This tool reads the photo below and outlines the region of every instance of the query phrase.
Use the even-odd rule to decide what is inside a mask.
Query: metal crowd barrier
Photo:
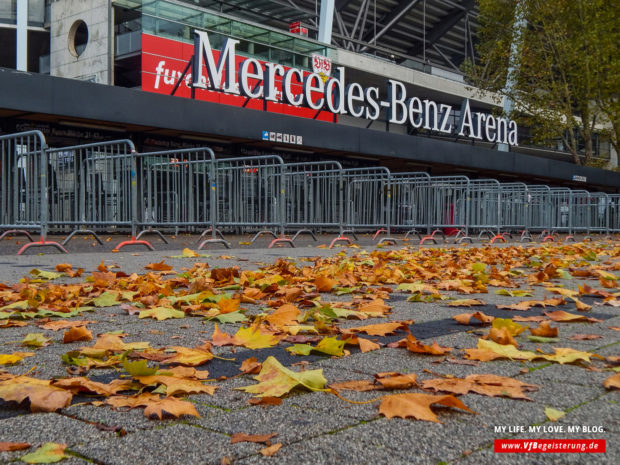
[[[321,161],[319,162],[297,163],[286,164],[285,177],[285,225],[286,229],[297,229],[291,240],[295,241],[299,235],[306,233],[311,235],[316,242],[315,231],[338,231],[338,235],[331,243],[330,248],[337,242],[346,242],[351,243],[350,239],[344,236],[344,180],[342,166],[336,161]]]
[[[420,244],[430,240],[436,243],[436,234],[440,235],[445,239],[446,235],[453,235],[460,242],[467,240],[471,242],[468,223],[469,211],[470,180],[465,176],[433,176],[430,181],[428,203],[428,215],[429,229],[433,232],[421,239]]]
[[[49,196],[56,188],[54,178],[48,177],[49,167],[46,139],[40,131],[28,131],[22,133],[0,136],[0,227],[6,230],[0,236],[0,240],[9,235],[21,234],[27,236],[31,242],[27,243],[18,252],[18,256],[29,248],[53,246],[63,252],[68,252],[59,243],[47,240],[48,222],[51,213],[49,207]],[[39,241],[34,242],[28,230],[37,230],[41,233]]]
[[[131,157],[135,150],[133,143],[129,140],[114,141],[48,149],[49,177],[53,180],[49,198],[51,217],[49,223],[50,229],[57,233],[70,232],[63,242],[65,246],[75,235],[82,234],[93,235],[99,244],[103,244],[97,233],[126,231],[131,229],[131,215],[128,211],[129,203],[123,200],[131,198],[130,171]]]
[[[478,239],[486,235],[490,239],[497,237],[500,233],[501,225],[500,212],[501,214],[501,187],[499,181],[492,179],[483,179],[479,180],[470,180],[469,185],[469,210],[468,225],[471,231],[478,232]]]
[[[272,247],[279,243],[285,243],[295,247],[293,241],[285,236],[285,166],[281,157],[274,155],[265,156],[219,159],[215,160],[216,210],[216,225],[223,230],[234,231],[238,233],[249,231],[257,231],[251,242],[255,242],[261,235],[266,234],[272,235],[274,239],[268,247]]]
[[[343,175],[345,182],[345,232],[351,233],[356,238],[355,231],[375,231],[375,239],[381,231],[386,233],[386,237],[382,238],[380,243],[396,243],[395,239],[391,237],[391,173],[386,167],[371,167],[369,168],[359,168],[345,169]]]
[[[406,231],[405,238],[408,238],[410,234],[417,235],[418,239],[422,239],[421,235],[424,231],[428,236],[430,233],[430,228],[428,218],[428,208],[427,210],[431,177],[428,173],[422,172],[409,172],[405,173],[393,173],[390,180],[391,184],[391,217],[392,228]]]
[[[609,228],[609,232],[615,234],[620,233],[620,194],[610,194],[608,196],[609,206],[608,210],[609,218],[608,222]]]
[[[526,184],[519,182],[514,182],[510,183],[500,183],[500,190],[499,211],[500,219],[500,232],[504,237],[513,233],[520,233],[522,240],[527,240],[527,229],[528,199],[528,188]],[[492,239],[493,242],[497,237]]]

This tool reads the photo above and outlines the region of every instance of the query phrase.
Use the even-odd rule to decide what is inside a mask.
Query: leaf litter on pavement
[[[248,383],[236,389],[255,395],[250,405],[275,405],[292,391],[313,391],[336,396],[346,402],[346,391],[405,391],[370,400],[386,418],[400,417],[435,422],[441,421],[431,406],[445,406],[470,415],[476,414],[458,397],[473,394],[529,401],[527,394],[541,387],[492,373],[494,360],[501,359],[520,364],[536,360],[587,367],[596,361],[599,370],[610,371],[603,388],[618,389],[617,360],[567,346],[572,341],[595,340],[598,335],[584,334],[564,338],[563,325],[588,325],[602,321],[587,314],[594,307],[581,300],[586,297],[615,309],[619,303],[620,246],[611,242],[495,247],[404,249],[342,252],[329,257],[278,260],[254,270],[235,267],[213,268],[197,259],[208,257],[186,249],[177,258],[189,261],[169,264],[164,261],[147,265],[145,274],[127,274],[102,262],[95,271],[73,270],[72,264],[59,264],[54,272],[35,269],[18,283],[0,284],[0,328],[27,326],[46,331],[64,331],[62,341],[34,331],[14,343],[33,352],[0,353],[0,364],[13,372],[0,371],[0,400],[22,404],[33,412],[52,412],[70,405],[76,395],[88,395],[92,404],[115,409],[143,409],[146,416],[155,419],[200,415],[192,402],[192,394],[218,396],[220,378],[208,378],[211,360],[240,364],[240,374]],[[450,363],[489,364],[489,373],[419,380],[420,373],[377,372],[375,378],[330,382],[320,369],[286,367],[272,354],[259,363],[261,350],[280,348],[297,357],[347,358],[354,350],[363,356],[386,347],[409,354],[413,371],[420,357],[429,357],[442,364],[450,353]],[[96,312],[111,307],[119,308],[131,318],[156,320],[200,321],[212,336],[191,347],[176,344],[154,347],[148,341],[124,342],[125,334],[106,333],[93,336],[94,321],[85,319],[85,312]],[[477,343],[467,348],[444,347],[433,340],[418,340],[411,332],[417,323],[411,318],[392,319],[391,299],[401,293],[409,308],[424,309],[428,303],[454,313],[447,321],[479,330]],[[41,380],[19,371],[28,358],[60,342],[75,345],[58,360],[73,377]],[[460,314],[462,307],[483,306],[490,308],[478,295],[494,293],[513,302],[493,308],[493,316],[481,311]],[[276,453],[281,444],[269,445],[270,436],[251,435],[251,430],[233,440],[265,442],[264,456]],[[105,368],[116,370],[116,378],[104,384],[88,378],[90,371]],[[62,445],[46,445],[47,449],[29,455],[29,460],[41,454],[63,454]],[[524,350],[522,345],[545,342],[544,350]],[[58,283],[61,277],[74,278],[70,285]],[[154,331],[172,339],[182,334]],[[545,295],[541,300],[531,298],[538,289]],[[234,333],[219,326],[238,325]],[[243,357],[237,361],[235,349],[243,350]],[[229,352],[214,351],[225,346]],[[594,279],[601,285],[591,287]]]

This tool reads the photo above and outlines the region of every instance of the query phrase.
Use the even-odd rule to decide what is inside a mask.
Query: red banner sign
[[[187,64],[194,53],[194,45],[182,42],[146,34],[142,34],[142,62],[141,66],[142,90],[163,94],[170,95],[176,84],[182,76]],[[309,108],[295,106],[279,102],[266,102],[262,99],[251,99],[241,96],[218,91],[195,88],[195,99],[200,100],[272,112],[326,121],[334,121],[334,114],[326,111],[320,111],[319,115],[315,118],[317,111]],[[191,66],[187,72],[174,95],[191,99]],[[302,94],[302,82],[292,84],[293,92],[297,95]],[[275,85],[278,92],[282,93],[282,77],[276,76]],[[237,54],[235,62],[237,67],[247,58]],[[219,60],[219,52],[214,50],[214,58]],[[322,94],[316,93],[316,99],[320,98]],[[254,84],[258,84],[259,80],[254,80]],[[304,71],[304,76],[311,73]],[[285,71],[291,68],[283,67]]]

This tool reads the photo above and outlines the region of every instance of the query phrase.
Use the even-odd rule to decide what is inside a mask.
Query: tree
[[[516,103],[509,117],[532,129],[535,142],[544,144],[556,139],[561,139],[577,164],[586,164],[592,161],[594,150],[594,135],[603,126],[617,144],[617,137],[613,137],[611,129],[615,126],[617,136],[618,124],[618,99],[619,89],[617,57],[617,0],[479,0],[480,22],[478,51],[480,58],[478,63],[466,62],[464,69],[471,83],[483,91],[491,91]]]

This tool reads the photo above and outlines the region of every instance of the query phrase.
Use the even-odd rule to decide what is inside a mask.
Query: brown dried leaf
[[[272,433],[260,435],[250,435],[243,433],[236,433],[231,436],[231,444],[242,442],[260,443],[264,443],[269,444],[271,438],[277,436],[277,433]]]
[[[430,406],[436,404],[458,408],[473,413],[462,401],[452,395],[443,395],[413,394],[407,393],[403,394],[388,395],[383,397],[379,408],[380,413],[389,418],[397,417],[404,418],[411,417],[415,419],[440,423],[435,414],[431,411]]]
[[[84,326],[80,326],[78,327],[73,327],[64,333],[63,339],[63,343],[70,343],[78,341],[87,341],[92,340],[92,332]]]
[[[482,312],[477,312],[473,313],[464,313],[453,316],[453,317],[459,324],[468,325],[470,324],[470,318],[474,318],[480,321],[484,324],[491,324],[495,318],[494,316],[487,315]]]
[[[550,320],[546,320],[541,322],[538,328],[529,328],[532,335],[542,337],[547,337],[554,338],[558,336],[559,332],[559,328],[550,326]]]
[[[23,442],[0,442],[0,452],[5,452],[23,450],[28,448],[31,447],[31,444]]]
[[[163,259],[161,262],[157,263],[151,263],[146,265],[145,268],[150,270],[157,271],[169,271],[173,269],[173,267],[164,263]]]
[[[281,443],[276,443],[271,446],[264,448],[259,451],[263,456],[272,456],[284,445]]]
[[[252,405],[279,405],[282,403],[282,399],[278,397],[270,396],[267,396],[263,397],[255,397],[248,400],[248,402]]]

